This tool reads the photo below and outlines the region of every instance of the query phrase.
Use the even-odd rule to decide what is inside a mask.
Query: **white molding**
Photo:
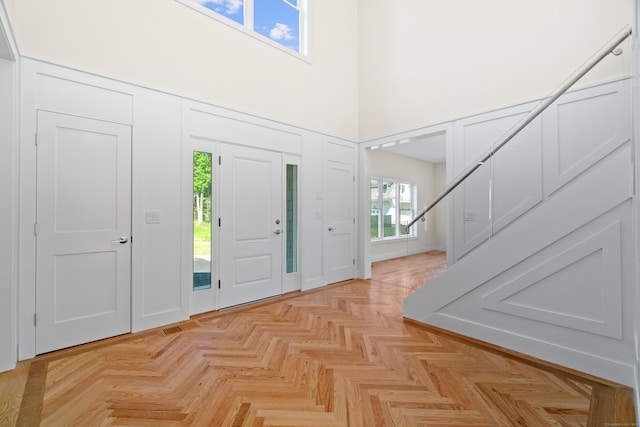
[[[1,58],[0,63],[2,69],[0,73],[0,85],[7,96],[0,98],[0,131],[2,143],[3,167],[0,173],[4,183],[2,192],[4,201],[1,215],[4,221],[2,227],[5,237],[2,244],[3,258],[0,262],[3,266],[2,273],[0,308],[2,323],[0,327],[0,372],[15,368],[18,355],[17,347],[18,333],[17,323],[18,303],[18,259],[19,238],[18,234],[19,218],[19,182],[18,178],[19,168],[19,98],[19,63]]]
[[[18,270],[19,279],[17,320],[19,333],[17,343],[19,361],[35,356],[35,327],[33,322],[35,310],[35,240],[33,232],[35,220],[35,196],[36,192],[35,177],[35,153],[34,134],[37,128],[36,113],[39,107],[38,78],[44,75],[52,77],[64,84],[72,82],[94,91],[121,94],[130,99],[144,95],[147,91],[157,97],[174,97],[180,100],[181,105],[182,141],[185,131],[186,112],[190,107],[212,114],[221,119],[242,124],[250,124],[252,128],[259,128],[296,141],[278,148],[284,152],[302,155],[306,148],[308,155],[324,152],[328,144],[335,151],[343,153],[345,149],[352,165],[357,165],[356,151],[357,144],[351,141],[279,122],[178,96],[165,92],[130,84],[74,69],[28,58],[21,60],[19,109],[21,119],[19,130],[20,142],[16,156],[21,165],[15,169],[20,178],[15,181],[19,186],[16,197],[20,204],[16,208],[20,222],[16,231],[19,243]],[[132,330],[136,331],[187,318],[189,313],[179,313],[171,307],[165,311],[161,306],[151,317],[139,312],[133,312]],[[140,119],[136,117],[134,102],[134,113],[128,113],[123,119],[97,112],[93,115],[102,120],[131,122],[134,127],[134,153],[138,153],[136,158],[141,162],[140,145],[145,143],[137,140],[144,137],[136,126]],[[306,272],[301,265],[303,286],[304,290],[326,285],[326,278],[317,276],[317,271]],[[306,170],[313,163],[302,158],[301,187],[311,182]],[[132,213],[137,222],[147,208],[138,201]],[[184,295],[186,287],[185,268],[181,266],[180,283],[183,301],[188,300]],[[144,226],[135,222],[133,232],[139,236]],[[301,232],[307,232],[317,224],[311,219]],[[133,176],[139,187],[148,177]],[[314,233],[311,237],[314,246],[321,246]],[[81,115],[82,111],[73,108],[66,113]],[[303,238],[301,250],[310,249]],[[317,209],[314,203],[301,209]],[[133,270],[132,275],[141,279],[140,272]],[[134,163],[134,175],[136,169],[143,166]],[[53,96],[63,96],[59,91]],[[138,197],[146,195],[137,191]],[[311,199],[303,197],[308,204]],[[62,108],[54,105],[51,109]],[[321,182],[319,187],[315,191],[323,187]],[[176,160],[184,164],[184,160]],[[140,294],[136,301],[140,302]],[[180,233],[185,233],[182,227]]]
[[[544,143],[545,195],[549,197],[593,165],[600,161],[617,148],[631,140],[630,80],[622,80],[608,85],[602,85],[567,94],[561,97],[542,114],[544,129],[543,139]],[[598,117],[606,115],[604,120],[611,128],[602,129],[603,120]],[[586,114],[601,120],[587,121],[583,120]],[[606,138],[594,142],[594,138],[601,137],[603,131],[607,132]],[[567,129],[571,132],[568,136],[559,130]],[[573,117],[566,112],[574,110]]]
[[[634,366],[609,358],[585,352],[581,352],[569,347],[539,339],[535,339],[511,331],[489,326],[442,313],[434,313],[422,322],[431,325],[475,338],[492,344],[514,349],[542,360],[547,360],[578,371],[588,373],[625,385],[633,387]],[[606,376],[601,373],[606,372]]]
[[[480,303],[483,308],[532,320],[565,327],[617,339],[623,339],[622,330],[622,298],[621,231],[621,221],[616,222],[592,235],[585,240],[560,253],[551,255],[541,264],[528,270],[496,289],[484,295]],[[581,293],[580,305],[569,310],[557,310],[558,303],[565,304],[560,297],[568,292],[572,294]],[[549,279],[558,274],[563,274],[562,279],[553,290],[541,289]],[[600,270],[591,277],[580,274],[581,269],[575,268],[582,264]],[[530,297],[532,293],[547,293],[533,302]],[[602,283],[607,283],[606,293],[602,289]],[[571,289],[578,284],[580,289]],[[528,292],[526,299],[521,294]]]
[[[15,38],[8,15],[6,8],[3,1],[0,1],[0,45],[4,44],[8,51],[6,52],[8,57],[3,58],[12,61],[17,61],[19,58],[19,53],[17,44]]]
[[[633,298],[637,285],[630,270],[637,261],[631,252],[632,244],[631,227],[632,185],[629,175],[632,167],[630,143],[627,143],[590,168],[575,181],[525,215],[449,268],[438,277],[407,298],[404,303],[405,316],[428,324],[451,329],[460,333],[605,378],[627,384],[631,381],[635,360],[632,324],[636,303]],[[575,310],[574,300],[565,292],[566,307],[555,301],[547,307],[539,306],[540,294],[535,294],[530,305],[542,311],[522,310],[522,300],[516,312],[500,302],[523,286],[539,282],[564,266],[602,249],[602,260],[593,257],[584,262],[593,263],[586,269],[575,265],[576,271],[567,270],[573,279],[597,270],[604,275],[587,286],[585,291],[600,289],[598,284],[607,285],[604,291],[613,294],[604,297],[601,308],[612,309],[613,313],[598,313],[592,320],[571,318],[584,315],[584,308]],[[566,316],[543,316],[542,310],[550,307]],[[598,295],[588,295],[587,303],[592,308]],[[512,287],[509,292],[490,294],[503,286]],[[574,292],[578,284],[570,284],[568,288]],[[498,304],[483,304],[483,298]],[[541,289],[548,294],[550,287]],[[596,325],[599,318],[604,324]]]
[[[515,108],[519,108],[524,105],[542,102],[545,98],[535,98],[513,104],[503,105],[466,115],[454,117],[450,119],[428,124],[412,129],[385,135],[360,141],[358,142],[365,147],[369,147],[395,141],[402,139],[431,134],[438,133],[445,129],[452,123],[460,120],[464,120],[483,115],[509,110]],[[605,86],[613,83],[632,79],[632,76],[622,76],[614,78],[603,80],[599,82],[574,87],[566,92],[565,95],[601,86]]]
[[[36,153],[34,141],[36,128],[36,115],[37,111],[36,94],[37,67],[35,62],[25,60],[21,60],[20,93],[20,176],[19,180],[20,206],[19,278],[18,345],[19,360],[29,359],[36,355],[34,318],[35,312],[35,246],[34,225],[36,221],[36,206],[35,202],[36,190]]]
[[[308,132],[344,143],[358,144],[358,141],[303,126],[289,124],[285,122],[251,113],[245,112],[211,102],[198,99],[183,93],[160,89],[145,85],[98,74],[92,71],[73,65],[66,64],[62,62],[54,62],[48,59],[25,55],[20,55],[21,61],[38,64],[47,73],[63,78],[87,84],[93,84],[99,87],[108,87],[112,90],[123,91],[148,90],[180,98],[186,102],[191,102],[202,107],[207,111],[216,111],[222,116],[232,118],[237,117],[255,124],[261,124],[284,130],[288,129],[303,133]]]
[[[445,248],[441,247],[425,247],[423,248],[415,248],[405,251],[397,251],[371,256],[371,263],[376,262],[388,260],[393,259],[402,258],[409,255],[414,255],[427,252],[434,251],[445,251]]]
[[[634,196],[632,205],[633,255],[634,263],[633,268],[635,288],[635,321],[633,327],[635,343],[635,355],[636,359],[634,379],[636,418],[640,415],[640,201],[638,195],[640,187],[640,90],[639,84],[640,80],[640,36],[638,32],[640,28],[640,2],[633,0],[632,39],[632,56],[631,106],[632,116],[631,123],[632,129],[631,142],[635,156],[634,161],[634,173],[635,179],[633,192]]]

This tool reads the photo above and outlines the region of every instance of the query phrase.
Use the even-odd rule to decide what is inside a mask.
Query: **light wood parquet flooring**
[[[596,426],[591,420],[609,424],[623,420],[635,426],[635,419],[619,417],[618,401],[630,402],[628,389],[612,387],[622,398],[604,392],[610,385],[553,369],[542,369],[526,361],[402,320],[401,302],[409,292],[444,269],[444,253],[435,252],[374,264],[372,280],[353,280],[305,293],[297,293],[235,309],[201,315],[174,326],[138,334],[132,334],[41,356],[21,363],[16,370],[0,375],[0,426],[283,426],[430,426]],[[608,409],[607,414],[589,406],[594,390]]]

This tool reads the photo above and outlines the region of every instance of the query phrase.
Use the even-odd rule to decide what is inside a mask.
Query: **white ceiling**
[[[446,159],[446,137],[445,132],[440,132],[407,139],[403,139],[390,143],[383,144],[379,149],[392,152],[401,155],[418,159],[432,163],[444,163]]]

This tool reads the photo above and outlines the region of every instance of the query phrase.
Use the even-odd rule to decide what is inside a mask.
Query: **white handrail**
[[[461,173],[452,183],[448,185],[428,204],[426,208],[407,224],[407,229],[419,220],[430,210],[445,197],[461,184],[468,177],[494,155],[499,150],[512,139],[556,100],[562,95],[574,84],[594,67],[605,57],[611,53],[619,55],[620,51],[616,50],[617,46],[630,36],[632,31],[630,26],[625,26],[602,48],[591,57],[586,63],[570,76],[566,80],[553,94],[544,99],[519,122],[499,139],[490,151],[475,162]]]

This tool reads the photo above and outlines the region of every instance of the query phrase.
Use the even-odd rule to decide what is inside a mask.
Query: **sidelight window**
[[[294,273],[298,271],[298,166],[293,164],[287,164],[286,167],[286,273]]]
[[[211,289],[212,241],[212,154],[207,152],[195,151],[193,153],[193,291]]]

